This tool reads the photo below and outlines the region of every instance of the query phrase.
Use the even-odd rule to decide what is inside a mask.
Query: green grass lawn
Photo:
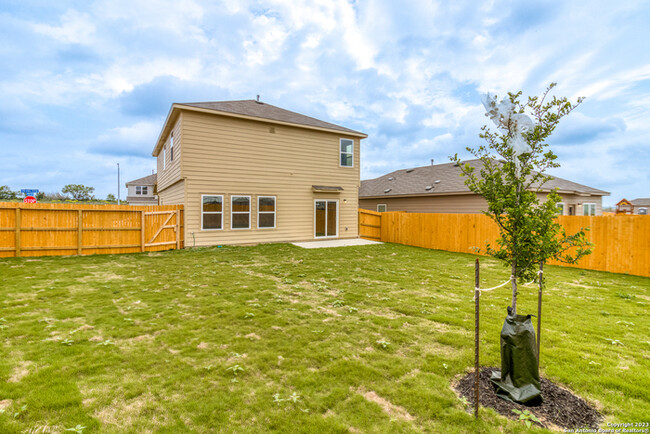
[[[527,432],[525,425],[482,408],[478,423],[450,388],[451,381],[473,368],[473,256],[389,244],[369,246],[307,250],[284,244],[213,248],[150,254],[0,259],[0,409],[0,432],[58,432],[80,425],[88,432],[259,432],[265,430],[316,432]],[[548,266],[542,337],[541,374],[569,388],[599,408],[609,423],[650,421],[650,279],[631,276]],[[482,365],[499,365],[499,334],[509,300],[508,287],[482,295]],[[493,286],[507,279],[510,272],[494,260],[482,258],[482,287]],[[536,287],[522,290],[519,313],[536,313]]]

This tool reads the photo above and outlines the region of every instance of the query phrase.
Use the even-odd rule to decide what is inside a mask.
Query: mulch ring
[[[519,416],[511,410],[516,409],[521,411],[528,410],[542,421],[542,426],[549,429],[588,428],[597,429],[599,423],[603,420],[603,416],[594,408],[582,399],[567,390],[556,385],[545,378],[541,378],[541,391],[544,402],[524,405],[504,400],[496,395],[494,386],[490,380],[491,372],[500,368],[490,367],[485,367],[480,370],[479,393],[479,399],[480,405],[494,409],[500,414],[511,419],[518,420]],[[452,387],[458,394],[464,397],[472,404],[475,398],[475,373],[471,372],[464,376],[456,383]],[[473,405],[469,410],[473,413]]]

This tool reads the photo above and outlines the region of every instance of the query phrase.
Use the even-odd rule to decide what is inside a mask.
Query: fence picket
[[[388,212],[380,213],[359,209],[360,237],[383,241],[435,249],[466,253],[475,253],[472,247],[478,247],[484,256],[487,243],[494,245],[499,235],[497,225],[487,216],[480,214],[447,214]],[[556,261],[548,261],[547,264],[645,276],[650,277],[650,216],[560,216],[557,221],[571,234],[576,232],[582,227],[590,227],[586,238],[594,244],[593,252],[574,265],[563,264]],[[378,217],[379,228],[374,228],[369,219]]]
[[[155,251],[184,247],[183,222],[184,211],[182,205],[145,206],[72,204],[42,204],[0,203],[0,257],[65,255],[126,253],[142,251]],[[160,228],[156,245],[145,246],[144,239],[145,232],[153,234]],[[164,219],[171,214],[176,216],[176,223],[162,228]],[[151,216],[144,217],[150,212]]]

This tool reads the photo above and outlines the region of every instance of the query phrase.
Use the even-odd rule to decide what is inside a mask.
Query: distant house
[[[401,211],[425,213],[479,213],[487,209],[487,203],[482,197],[471,192],[465,184],[459,167],[453,163],[447,163],[394,171],[374,179],[361,181],[359,200],[360,208],[376,211]],[[557,188],[562,201],[558,206],[561,215],[602,215],[602,196],[608,196],[608,192],[556,177],[545,184],[538,195],[542,200],[552,189]],[[481,160],[464,161],[479,170],[482,166]]]
[[[126,201],[131,205],[158,205],[158,196],[154,194],[155,185],[157,180],[157,174],[153,174],[125,183],[128,190]]]
[[[360,184],[359,155],[361,139],[366,138],[365,134],[255,100],[173,104],[152,153],[157,158],[158,176],[157,191],[161,205],[184,204],[185,215],[184,232],[187,246],[297,241],[330,238],[358,238],[358,189]]]
[[[630,201],[623,199],[616,204],[616,214],[646,215],[648,215],[648,211],[650,210],[650,198],[639,198]]]

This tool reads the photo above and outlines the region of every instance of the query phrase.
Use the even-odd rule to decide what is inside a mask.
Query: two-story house
[[[126,200],[131,205],[158,205],[158,197],[154,192],[157,176],[155,173],[132,181],[127,182],[126,185],[128,191]]]
[[[185,216],[184,226],[186,246],[296,241],[330,238],[358,238],[358,189],[360,185],[359,155],[361,139],[366,138],[366,134],[253,100],[236,101],[173,104],[169,112],[152,155],[157,157],[158,179],[157,190],[160,205],[184,204]]]

